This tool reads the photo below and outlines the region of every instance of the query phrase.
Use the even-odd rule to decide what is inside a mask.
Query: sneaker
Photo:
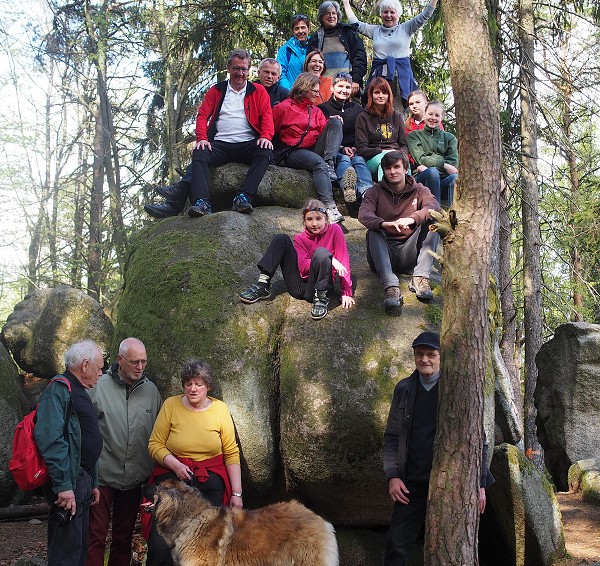
[[[311,310],[311,316],[313,320],[319,320],[323,318],[327,315],[328,311],[329,298],[327,297],[326,292],[321,292],[321,296],[319,296],[319,292],[315,290],[315,294],[313,300],[313,304]]]
[[[332,182],[337,182],[337,176],[334,163],[333,161],[328,161],[326,162],[327,168],[327,172],[329,177]]]
[[[327,213],[328,219],[330,224],[338,223],[344,221],[345,217],[339,212],[338,208],[335,205],[332,207],[327,208]]]
[[[267,299],[271,296],[269,287],[263,284],[256,283],[251,285],[248,289],[239,294],[240,300],[245,303],[250,304],[257,302],[258,300],[262,300]]]
[[[411,292],[415,292],[418,299],[427,300],[433,299],[433,294],[428,277],[418,276],[413,276],[410,283],[408,287]]]
[[[343,194],[344,199],[346,203],[352,203],[356,201],[356,190],[357,176],[354,167],[348,167],[344,173],[341,180],[340,184]]]
[[[211,214],[212,212],[211,204],[203,199],[197,199],[188,211],[189,216],[194,217],[200,217]]]
[[[170,201],[167,201],[154,204],[148,204],[144,205],[144,209],[146,213],[155,218],[160,218],[160,219],[178,215],[182,211],[182,207],[179,206],[175,203]]]
[[[391,316],[400,316],[402,312],[403,299],[400,293],[400,290],[398,286],[391,286],[385,289],[384,308],[386,313]]]
[[[162,196],[167,199],[180,201],[179,200],[188,196],[184,194],[184,189],[180,185],[180,183],[176,183],[168,186],[159,186],[154,189],[156,193]]]
[[[244,193],[240,193],[233,199],[233,203],[232,210],[237,212],[244,213],[249,213],[253,211],[253,208],[249,199]]]

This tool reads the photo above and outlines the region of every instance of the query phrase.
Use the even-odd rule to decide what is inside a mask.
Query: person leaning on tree
[[[390,526],[386,537],[384,566],[405,566],[414,542],[425,522],[427,507],[427,497],[433,458],[433,447],[436,430],[440,367],[440,336],[433,332],[423,332],[416,337],[412,344],[416,369],[410,376],[400,381],[395,387],[384,436],[383,465],[390,497],[395,502]],[[488,446],[484,440],[479,493],[479,509],[482,514],[485,510],[486,498],[485,488],[491,486],[495,481],[486,464]]]
[[[47,488],[47,498],[52,505],[48,522],[48,566],[82,566],[85,562],[88,548],[89,514],[90,506],[98,503],[100,495],[98,487],[98,461],[103,445],[96,412],[86,390],[94,387],[101,375],[104,364],[103,353],[95,342],[88,340],[74,344],[67,349],[64,355],[66,370],[63,375],[69,380],[71,388],[70,394],[66,385],[59,382],[52,382],[42,393],[37,410],[37,419],[34,431],[35,440],[40,453],[48,468],[51,483]]]
[[[99,482],[100,502],[90,510],[90,525],[88,553],[86,566],[103,566],[109,525],[112,524],[108,566],[129,566],[131,559],[131,542],[141,498],[141,488],[152,472],[153,462],[147,450],[148,442],[162,403],[159,391],[146,375],[147,353],[144,345],[139,339],[130,337],[120,343],[117,360],[100,379],[89,395],[97,411],[100,430],[104,439],[104,445],[99,461]]]

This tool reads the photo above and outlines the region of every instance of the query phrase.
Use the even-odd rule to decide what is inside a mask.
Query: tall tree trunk
[[[576,322],[583,322],[584,318],[583,271],[581,254],[578,246],[580,229],[575,218],[579,204],[579,188],[580,182],[576,156],[572,144],[572,113],[573,81],[567,59],[569,34],[565,33],[562,49],[560,70],[561,74],[560,89],[562,93],[563,108],[562,125],[565,148],[565,156],[567,161],[571,191],[571,219],[570,226],[573,233],[572,238],[573,243],[570,250],[571,264],[570,274],[573,303],[573,312],[570,320]]]
[[[509,214],[509,200],[507,196],[509,188],[504,182],[501,194],[499,221],[499,266],[498,283],[502,315],[502,331],[499,345],[505,367],[509,375],[515,406],[518,412],[518,418],[522,421],[523,416],[522,405],[523,399],[520,380],[520,368],[517,364],[517,358],[520,345],[517,340],[517,310],[515,304],[513,288],[513,280],[511,272],[511,260],[512,226]]]
[[[498,88],[498,77],[489,38],[486,7],[483,0],[448,0],[444,4],[444,15],[452,82],[455,97],[461,167],[455,207],[458,224],[444,240],[445,253],[443,275],[444,306],[442,328],[442,368],[440,382],[440,397],[432,474],[430,479],[425,548],[426,565],[477,564],[478,502],[483,433],[483,394],[485,378],[486,345],[488,336],[488,293],[492,242],[497,220],[500,191],[501,148]]]
[[[537,412],[534,403],[534,394],[538,374],[535,358],[542,344],[541,266],[540,259],[541,233],[540,234],[537,180],[537,132],[535,100],[536,96],[534,50],[534,9],[533,0],[520,0],[520,15],[519,38],[521,56],[520,67],[521,143],[521,180],[522,202],[523,245],[524,334],[525,338],[525,388],[524,413],[525,453],[541,472],[544,468],[543,451],[537,438],[536,416]]]

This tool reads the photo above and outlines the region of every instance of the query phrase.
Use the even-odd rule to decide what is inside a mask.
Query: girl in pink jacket
[[[239,295],[242,302],[253,303],[270,297],[270,283],[279,265],[288,291],[295,298],[312,301],[311,317],[315,320],[323,319],[327,314],[330,300],[328,294],[333,288],[334,279],[339,275],[342,307],[349,310],[354,304],[349,258],[345,238],[341,228],[336,224],[329,224],[326,206],[318,199],[310,199],[302,209],[304,229],[302,233],[296,235],[293,240],[286,234],[279,234],[274,237],[263,257],[257,265],[260,271],[258,282],[253,284]]]

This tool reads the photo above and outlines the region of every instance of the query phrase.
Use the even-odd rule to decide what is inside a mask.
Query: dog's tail
[[[328,534],[324,537],[321,555],[323,559],[322,566],[339,566],[339,558],[338,547],[334,528],[329,522],[325,522],[327,533]]]

